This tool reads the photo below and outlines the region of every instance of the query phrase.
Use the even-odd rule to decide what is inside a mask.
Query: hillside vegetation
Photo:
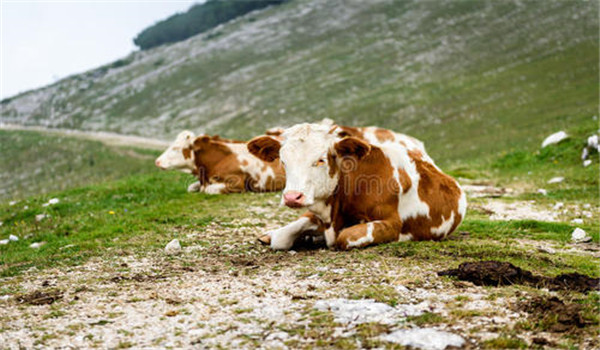
[[[132,54],[124,59],[86,73],[70,77],[50,86],[2,101],[2,122],[91,130],[103,130],[169,139],[182,129],[221,134],[228,137],[249,138],[270,127],[329,117],[341,123],[359,125],[375,124],[410,134],[423,139],[433,157],[443,164],[466,159],[488,159],[500,152],[515,149],[533,150],[546,135],[566,126],[581,125],[597,114],[599,89],[598,72],[598,1],[363,1],[296,0],[246,15],[182,42]]]

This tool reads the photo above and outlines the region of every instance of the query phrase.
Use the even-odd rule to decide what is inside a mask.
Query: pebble
[[[35,218],[36,222],[40,222],[41,221],[48,216],[45,214],[39,214],[35,216]]]
[[[181,252],[182,248],[180,243],[178,239],[173,239],[172,241],[167,244],[165,248],[165,252],[168,254],[178,254]]]
[[[546,183],[551,184],[559,183],[564,181],[564,177],[554,177],[552,178]]]
[[[585,167],[589,167],[587,166],[591,165],[592,161],[591,159],[586,159],[588,160],[583,161],[583,166]]]
[[[59,203],[59,199],[57,198],[53,198],[51,199],[46,203],[42,204],[43,207],[48,207],[46,206],[53,205]]]
[[[45,244],[47,242],[34,242],[36,243],[32,243],[29,247],[35,249],[39,248]]]
[[[581,243],[588,242],[592,240],[592,237],[588,236],[586,231],[580,228],[576,228],[572,233],[572,237],[571,238],[573,242],[577,243]]]
[[[19,240],[20,239],[16,236],[11,234],[9,237],[10,242],[11,241],[15,241],[15,242]]]
[[[553,207],[554,210],[558,210],[564,207],[564,203],[562,202],[557,202]]]
[[[537,193],[544,195],[547,195],[547,190],[545,189],[539,189],[538,188]]]
[[[576,224],[583,224],[583,219],[579,218],[576,218],[572,220],[569,222]]]
[[[563,140],[567,138],[568,136],[564,131],[560,131],[550,135],[545,139],[544,140],[542,144],[542,148],[546,147],[546,146],[558,143]]]
[[[4,240],[0,240],[0,245],[5,245],[9,243],[9,240],[7,239],[2,239]]]
[[[538,251],[550,254],[556,254],[556,250],[552,248],[548,247],[540,247],[539,246]]]

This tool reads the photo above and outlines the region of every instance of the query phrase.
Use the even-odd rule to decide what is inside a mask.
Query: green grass
[[[12,131],[0,130],[0,163],[2,167],[0,171],[0,200],[12,200],[24,198],[28,196],[52,192],[89,184],[112,180],[133,174],[146,173],[154,170],[153,160],[158,152],[144,150],[113,147],[107,146],[97,141],[91,141],[70,137],[46,134],[30,131]]]

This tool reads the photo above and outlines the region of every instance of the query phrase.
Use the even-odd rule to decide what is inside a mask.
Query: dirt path
[[[33,131],[51,134],[67,136],[99,141],[107,145],[116,146],[125,146],[143,148],[147,149],[162,150],[166,148],[170,142],[161,140],[129,135],[124,135],[107,132],[97,132],[66,129],[60,129],[48,128],[37,126],[26,126],[11,124],[0,124],[0,130],[18,130]]]

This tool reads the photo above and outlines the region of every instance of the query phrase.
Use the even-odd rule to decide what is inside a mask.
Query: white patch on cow
[[[336,239],[336,233],[332,225],[325,231],[325,239],[327,247],[331,248],[335,243]]]
[[[271,236],[271,248],[277,250],[287,250],[291,249],[295,240],[304,232],[318,229],[318,225],[311,222],[309,218],[305,217],[302,217],[297,220],[287,225],[276,230],[270,231],[266,233]]]
[[[286,172],[286,185],[283,192],[296,191],[304,194],[304,204],[309,208],[319,202],[324,202],[333,192],[338,182],[338,174],[333,177],[329,176],[329,167],[327,155],[330,150],[338,139],[336,135],[327,132],[331,129],[325,125],[304,123],[296,125],[286,130],[282,135],[284,140],[280,150],[280,156]]]
[[[408,155],[406,147],[399,144],[388,143],[387,145],[380,146],[383,152],[387,157],[391,165],[395,169],[403,168],[410,178],[412,184],[409,190],[405,193],[399,193],[398,212],[402,220],[415,217],[422,216],[429,217],[429,208],[428,204],[421,200],[418,194],[418,188],[420,177],[415,164]],[[398,181],[398,186],[401,187],[397,175],[397,171],[394,171],[396,181]]]
[[[179,170],[186,173],[190,173],[195,169],[194,154],[190,149],[190,158],[186,159],[183,154],[183,149],[189,148],[193,142],[195,138],[194,134],[189,131],[182,131],[177,137],[175,141],[156,159],[156,163],[161,169],[168,170]]]
[[[221,194],[226,187],[226,184],[220,183],[215,183],[206,186],[203,192],[209,194]]]
[[[467,201],[465,192],[464,192],[460,186],[460,185],[457,184],[461,192],[461,194],[458,203],[458,214],[462,215],[461,216],[461,222],[465,217],[465,216],[467,208]]]
[[[442,223],[437,227],[432,227],[430,231],[431,231],[432,234],[440,236],[445,236],[451,229],[454,223],[454,212],[451,212],[451,213],[450,217],[446,220],[442,214]]]
[[[251,177],[255,182],[256,187],[262,190],[266,189],[268,180],[271,179],[275,179],[275,174],[271,166],[254,156],[249,152],[245,143],[228,144],[228,146],[236,156],[238,161],[240,164],[240,169]]]
[[[319,201],[317,202],[307,208],[320,219],[324,224],[328,224],[331,223],[331,206],[322,201]]]
[[[373,242],[374,240],[373,234],[375,222],[368,222],[367,225],[366,235],[362,237],[355,241],[347,240],[348,247],[358,247],[366,245]]]

